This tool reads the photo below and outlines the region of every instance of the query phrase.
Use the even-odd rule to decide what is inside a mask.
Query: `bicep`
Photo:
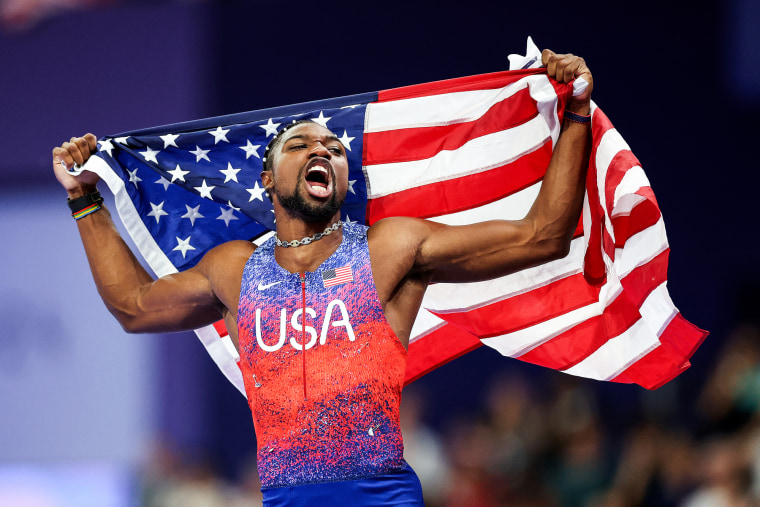
[[[415,269],[431,272],[432,282],[475,282],[506,275],[547,261],[556,257],[556,246],[554,242],[543,240],[536,230],[534,222],[528,220],[494,220],[470,225],[454,226],[427,222],[426,231],[420,243],[415,261]]]

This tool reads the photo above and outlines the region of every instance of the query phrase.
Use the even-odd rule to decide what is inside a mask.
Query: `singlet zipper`
[[[306,297],[305,290],[306,286],[305,281],[305,272],[299,273],[301,283],[302,301],[302,331],[301,335],[302,357],[302,364],[303,370],[302,374],[303,384],[304,399],[307,399],[306,370]]]

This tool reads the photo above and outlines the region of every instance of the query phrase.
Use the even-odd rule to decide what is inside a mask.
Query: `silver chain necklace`
[[[323,232],[317,233],[309,237],[305,237],[300,240],[286,241],[281,241],[275,232],[275,241],[276,245],[285,248],[293,248],[309,244],[331,234],[343,225],[342,219],[332,225],[327,227]]]

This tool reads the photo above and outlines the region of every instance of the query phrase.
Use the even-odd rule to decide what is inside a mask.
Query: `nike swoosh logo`
[[[265,284],[261,283],[257,287],[259,291],[262,291],[267,289],[282,282],[283,281],[278,281],[269,284]]]

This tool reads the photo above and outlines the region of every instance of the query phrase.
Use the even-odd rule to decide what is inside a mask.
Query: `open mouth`
[[[332,186],[329,161],[324,160],[314,160],[307,169],[305,178],[306,182],[306,186],[309,194],[315,197],[322,198],[328,197],[331,194]]]

